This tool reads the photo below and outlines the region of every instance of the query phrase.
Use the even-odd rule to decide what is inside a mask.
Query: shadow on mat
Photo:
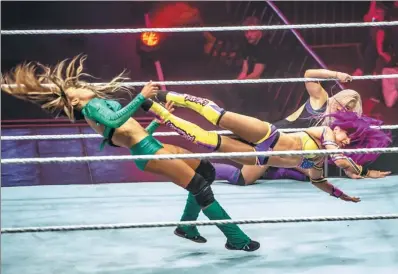
[[[180,259],[185,259],[193,257],[197,258],[199,256],[204,256],[209,255],[209,252],[199,251],[195,251],[197,252],[191,252],[184,255],[180,256]]]
[[[249,263],[252,261],[256,261],[260,259],[262,260],[266,259],[266,256],[252,253],[246,253],[246,254],[242,251],[235,254],[237,255],[234,256],[228,256],[230,257],[220,259],[220,262],[212,264],[216,266],[224,267],[223,266],[231,267]]]

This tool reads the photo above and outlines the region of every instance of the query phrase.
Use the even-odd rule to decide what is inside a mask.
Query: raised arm
[[[83,108],[82,112],[84,116],[108,127],[113,128],[117,128],[124,124],[139,108],[146,99],[151,97],[155,95],[158,89],[158,87],[151,82],[143,88],[140,94],[139,94],[127,105],[125,107],[115,111],[107,104],[105,100],[97,98],[93,99]]]
[[[344,82],[351,81],[352,77],[349,75],[345,73],[323,69],[308,69],[310,70],[306,70],[304,77],[307,78],[315,78],[326,79],[337,78],[339,81]],[[327,92],[324,89],[319,82],[306,82],[305,84],[307,91],[309,94],[311,99],[319,101],[323,101],[320,103],[324,103],[327,100],[328,96]]]
[[[115,111],[107,105],[106,100],[97,98],[93,99],[84,107],[82,112],[84,116],[108,127],[113,128],[118,128],[122,125],[138,110],[141,105],[145,100],[145,97],[141,94],[138,94],[129,104],[123,108],[117,111]]]

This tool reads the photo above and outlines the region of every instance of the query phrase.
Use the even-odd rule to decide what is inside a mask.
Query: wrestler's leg
[[[227,111],[220,119],[218,125],[223,128],[231,131],[245,140],[254,144],[260,143],[265,136],[269,136],[271,132],[271,127],[269,123],[260,120],[256,118],[251,117]]]
[[[236,167],[232,165],[216,163],[215,162],[214,166],[216,170],[216,180],[226,180],[228,184],[244,186],[252,184],[262,176],[266,170],[268,166],[263,166],[245,165],[242,167]]]
[[[158,103],[154,102],[151,100],[147,100],[142,104],[142,108],[146,111],[151,113],[156,116],[160,120],[162,120],[164,124],[175,131],[183,137],[189,141],[201,146],[205,147],[213,151],[218,150],[221,140],[219,135],[215,132],[207,131],[192,123],[176,116],[169,112],[168,110]]]
[[[172,160],[152,160],[147,163],[144,170],[169,177],[174,183],[188,190],[194,196],[196,201],[201,207],[205,215],[211,220],[216,220],[231,219],[230,217],[217,201],[214,197],[210,184],[206,182],[204,178],[198,174],[183,161],[178,159]],[[227,242],[226,247],[229,249],[249,251],[253,251],[259,248],[259,243],[252,241],[236,224],[229,224],[225,225],[218,225],[218,227],[224,234],[227,238]],[[164,148],[159,150],[156,154],[170,154],[170,152]]]
[[[212,184],[215,178],[215,170],[212,164],[208,160],[204,159],[201,160],[197,159],[182,159],[185,163],[189,165],[196,173],[200,175],[210,184]],[[184,210],[183,214],[180,221],[194,221],[198,218],[201,208],[196,201],[192,193],[189,193]],[[205,238],[201,236],[196,226],[181,226],[177,227],[174,233],[178,236],[192,240],[199,243],[207,242]],[[165,149],[174,154],[187,154],[192,153],[187,150],[180,147],[168,144],[164,144]]]
[[[303,181],[305,180],[306,182],[309,176],[309,169],[304,169],[299,167],[295,167],[297,168],[293,169],[306,177],[303,179],[295,179],[298,180]]]
[[[171,160],[149,160],[145,167],[144,171],[150,172],[166,176],[175,184],[181,187],[186,189],[186,188],[195,174],[195,171],[186,164],[183,160],[177,159],[173,159]],[[163,154],[170,154],[170,152],[164,148],[162,148],[155,153],[156,155]]]
[[[185,149],[184,148],[169,144],[163,144],[164,148],[172,154],[192,154],[192,152]],[[182,160],[194,170],[196,170],[199,165],[200,165],[201,161],[200,159],[180,159]],[[203,176],[202,173],[201,175]]]
[[[251,117],[231,112],[226,111],[210,100],[185,94],[181,94],[173,92],[159,92],[157,96],[158,99],[163,102],[167,102],[171,101],[178,106],[190,108],[201,115],[213,124],[225,129],[229,130],[249,142],[253,143],[257,143],[267,135],[268,135],[271,130],[269,124],[262,121],[256,118]]]
[[[209,160],[205,159],[181,159],[187,164],[188,164],[191,168],[195,170],[195,172],[202,176],[206,181],[210,183],[210,184],[214,182],[215,178],[215,169],[213,165]],[[167,144],[163,144],[164,148],[167,150],[172,154],[192,154],[192,152],[186,149],[173,145]]]
[[[254,150],[252,146],[230,138],[226,136],[220,136],[215,132],[207,131],[196,125],[190,122],[180,118],[174,115],[161,105],[148,99],[142,106],[144,110],[153,113],[155,116],[164,121],[164,124],[171,128],[189,141],[201,146],[205,147],[214,151],[227,152],[253,152]],[[257,158],[255,157],[246,157],[244,158],[233,158],[234,161],[242,164],[255,165]]]
[[[226,180],[228,184],[244,186],[254,184],[257,180],[262,179],[291,179],[299,181],[308,181],[308,171],[303,169],[299,169],[281,168],[265,166],[244,165],[243,167],[239,168],[232,165],[225,164],[213,163],[216,170],[216,180]]]
[[[270,167],[261,178],[262,179],[289,179],[299,181],[309,181],[308,172],[307,170],[301,170],[294,168],[293,168],[292,168]]]
[[[269,166],[258,166],[250,165],[246,165],[242,167],[241,172],[243,179],[244,177],[245,185],[247,185],[254,184],[257,180],[261,179],[261,178],[264,174],[269,168]]]
[[[220,145],[218,151],[221,152],[256,152],[255,148],[250,145],[231,138],[227,136],[221,136],[221,140]],[[257,157],[253,156],[253,157],[231,158],[231,160],[237,163],[244,165],[256,165],[258,164]]]

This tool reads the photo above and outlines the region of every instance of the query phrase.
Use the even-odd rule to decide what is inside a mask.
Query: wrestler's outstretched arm
[[[150,81],[149,83],[145,85],[140,94],[137,95],[129,104],[122,108],[116,111],[108,107],[104,100],[97,98],[95,98],[88,103],[83,109],[82,112],[84,116],[92,120],[111,128],[117,128],[124,124],[140,107],[146,99],[151,97],[157,93],[158,87]]]
[[[386,172],[375,170],[370,170],[358,164],[351,158],[343,154],[332,154],[331,158],[335,164],[337,166],[342,169],[347,173],[355,174],[357,178],[362,178],[366,177],[371,178],[382,178],[389,175],[391,172],[388,171]],[[308,129],[308,133],[309,132],[314,136],[319,139],[323,139],[322,145],[325,149],[329,150],[333,150],[340,149],[336,142],[335,137],[331,128],[324,126],[326,127],[313,127]]]
[[[345,201],[354,202],[356,203],[361,201],[360,198],[356,197],[352,197],[346,194],[338,188],[336,187],[332,184],[328,182],[326,178],[323,177],[323,169],[322,167],[314,166],[314,168],[310,169],[309,172],[311,182],[314,186],[327,193],[337,198],[341,199]]]

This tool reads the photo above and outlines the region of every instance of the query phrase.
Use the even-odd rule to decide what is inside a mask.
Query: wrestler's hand
[[[351,172],[347,170],[344,170],[346,175],[350,178],[353,179],[362,179],[365,178],[360,175],[352,172]]]
[[[338,72],[336,74],[337,79],[341,82],[343,83],[347,82],[351,82],[352,80],[352,76],[346,73]]]
[[[168,111],[169,112],[171,113],[174,112],[175,108],[174,110],[174,102],[168,101],[170,102],[167,102],[164,106]],[[164,120],[162,120],[156,119],[157,122],[161,124],[164,124]]]
[[[170,101],[165,104],[165,108],[171,113],[173,113],[175,109],[174,106],[174,102]]]
[[[345,201],[357,203],[361,201],[362,200],[358,197],[351,197],[345,194],[344,194],[339,198]]]
[[[142,90],[141,93],[146,99],[151,98],[155,96],[159,90],[159,86],[151,81],[145,85]]]
[[[387,176],[392,173],[389,171],[381,171],[373,170],[369,170],[369,172],[366,177],[369,178],[383,178]]]

